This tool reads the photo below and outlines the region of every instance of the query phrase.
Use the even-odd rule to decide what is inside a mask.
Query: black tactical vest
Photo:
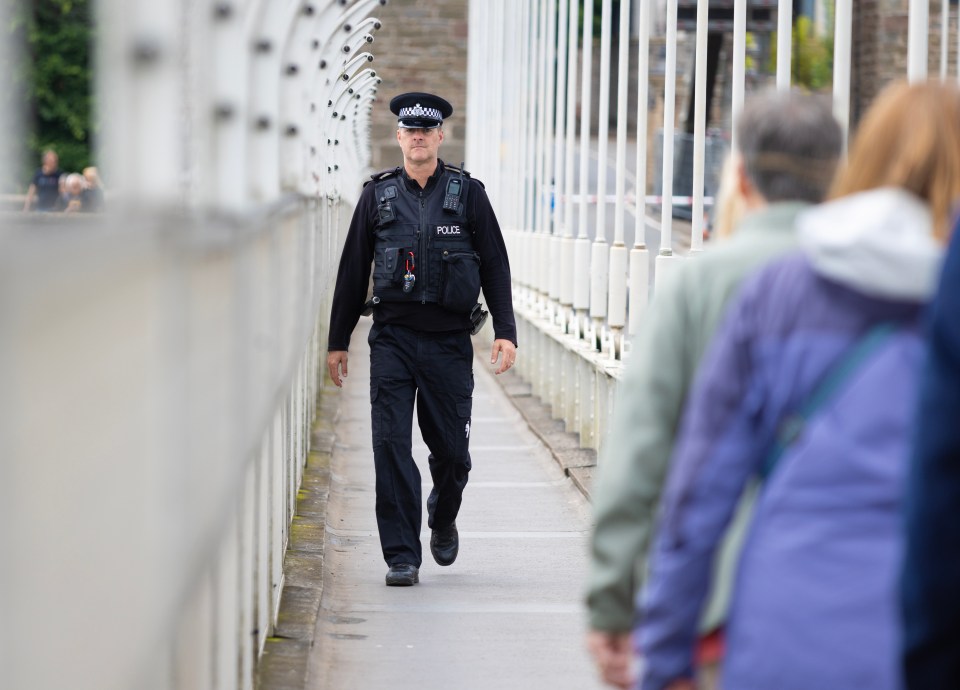
[[[378,215],[374,248],[373,293],[383,301],[436,303],[453,312],[468,313],[477,302],[480,290],[479,257],[473,245],[473,231],[465,212],[470,181],[456,169],[446,168],[435,186],[422,196],[409,190],[398,172],[374,176]]]

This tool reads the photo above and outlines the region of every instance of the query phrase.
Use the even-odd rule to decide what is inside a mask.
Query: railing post
[[[908,31],[908,55],[907,76],[910,82],[921,81],[927,78],[928,68],[929,18],[929,0],[909,0]]]

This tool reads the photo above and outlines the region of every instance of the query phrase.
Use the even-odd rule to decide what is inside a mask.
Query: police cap
[[[393,113],[398,116],[398,127],[405,128],[421,128],[428,129],[438,127],[442,124],[443,119],[450,117],[453,112],[453,108],[445,99],[432,94],[417,92],[409,92],[394,97],[390,103],[390,108]]]

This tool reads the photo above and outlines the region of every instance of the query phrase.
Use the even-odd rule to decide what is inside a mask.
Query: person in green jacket
[[[843,134],[826,98],[790,91],[760,93],[746,103],[735,126],[737,150],[731,153],[731,203],[740,209],[740,220],[731,236],[684,263],[672,278],[658,285],[633,342],[618,393],[611,429],[598,460],[598,477],[593,499],[594,525],[591,537],[591,562],[586,600],[589,616],[587,644],[603,681],[617,688],[633,687],[631,632],[635,624],[635,597],[642,584],[644,561],[651,539],[656,513],[684,403],[699,363],[729,300],[745,277],[763,264],[795,249],[794,219],[805,207],[823,200],[842,150]],[[703,623],[705,635],[723,625],[725,586],[717,586]]]

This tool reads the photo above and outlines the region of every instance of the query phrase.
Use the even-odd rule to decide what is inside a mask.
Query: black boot
[[[418,583],[418,568],[411,564],[397,564],[390,566],[385,578],[387,586],[411,586]]]
[[[436,562],[442,566],[449,566],[455,561],[458,554],[459,540],[457,527],[455,522],[445,528],[432,530],[430,544],[431,552]]]

